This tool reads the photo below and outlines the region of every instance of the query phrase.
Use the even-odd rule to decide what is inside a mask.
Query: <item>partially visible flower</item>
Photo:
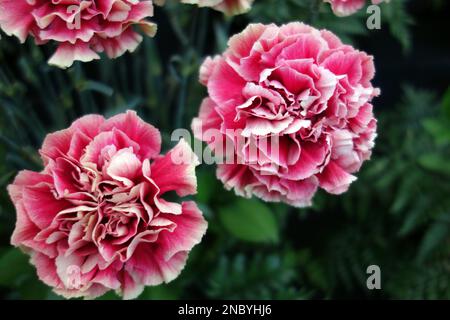
[[[180,0],[184,3],[191,4],[196,4],[200,7],[210,7],[214,9],[222,12],[228,15],[236,15],[244,13],[250,10],[252,4],[255,0]]]
[[[316,29],[301,23],[290,23],[279,27],[275,25],[250,24],[243,32],[232,37],[229,41],[227,50],[220,56],[206,59],[200,70],[200,82],[208,88],[209,97],[203,101],[198,118],[193,119],[192,128],[197,138],[206,142],[216,154],[225,155],[226,163],[218,164],[217,175],[227,189],[233,189],[239,195],[246,197],[256,196],[268,201],[282,201],[298,207],[309,206],[318,187],[332,194],[342,194],[356,178],[353,174],[359,170],[365,160],[370,158],[376,135],[376,120],[373,115],[371,99],[380,93],[371,83],[375,70],[372,57],[343,43],[329,31]],[[228,148],[223,149],[224,141]],[[211,131],[220,133],[211,135]]]
[[[0,0],[0,28],[9,35],[14,35],[24,42],[28,36],[33,37],[38,45],[53,41],[57,43],[57,50],[50,59],[48,63],[64,68],[71,66],[75,60],[85,62],[100,58],[98,53],[105,52],[109,58],[115,58],[128,51],[133,52],[142,40],[142,36],[133,27],[138,26],[147,36],[154,36],[157,28],[155,24],[145,19],[154,15],[152,1],[122,0],[63,0]]]
[[[208,226],[195,202],[170,202],[163,197],[172,190],[180,197],[196,193],[195,167],[198,161],[188,144],[182,141],[164,156],[160,156],[161,137],[157,129],[141,120],[133,111],[106,119],[98,115],[85,116],[76,121],[67,129],[50,134],[46,138],[40,151],[45,167],[41,173],[26,170],[20,172],[8,190],[17,212],[17,220],[11,243],[28,253],[40,279],[64,297],[97,297],[112,289],[127,299],[137,297],[146,285],[151,286],[169,282],[176,278],[184,267],[190,250],[199,243]],[[184,161],[179,161],[180,155]]]
[[[324,0],[324,2],[326,2],[330,3],[333,11],[337,16],[348,16],[355,13],[356,12],[363,8],[366,3],[366,0]],[[372,5],[373,4],[379,4],[383,2],[389,2],[389,0],[371,0]]]

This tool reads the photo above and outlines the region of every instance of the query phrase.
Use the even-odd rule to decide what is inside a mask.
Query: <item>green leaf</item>
[[[139,299],[145,300],[149,299],[150,300],[175,300],[179,298],[180,292],[179,288],[175,286],[175,285],[171,283],[171,284],[152,287],[146,287],[144,291],[140,296]]]
[[[400,42],[403,48],[406,52],[411,49],[412,43],[410,27],[414,22],[412,18],[408,13],[406,6],[407,0],[397,0],[383,6],[382,10],[383,16],[389,23],[390,30],[392,35]]]
[[[83,83],[83,84],[80,91],[93,91],[98,92],[107,96],[112,96],[114,92],[114,90],[109,86],[103,83],[97,81],[89,80],[84,82]]]
[[[228,37],[227,32],[224,27],[224,26],[218,23],[217,22],[214,26],[214,29],[216,38],[216,42],[217,50],[220,52],[224,51],[227,47]]]
[[[32,268],[28,261],[28,257],[18,249],[14,248],[11,248],[2,255],[0,259],[0,285],[5,286],[15,286],[16,282],[21,276],[29,274],[32,272]]]
[[[438,145],[442,145],[450,142],[450,127],[447,121],[442,121],[442,119],[438,119],[432,118],[431,119],[427,119],[423,121],[423,126],[428,133],[433,136],[434,139]]]
[[[197,197],[198,201],[206,204],[210,202],[210,201],[214,199],[215,195],[217,195],[217,180],[213,172],[205,170],[198,170],[197,177],[198,184]]]
[[[419,262],[423,262],[428,256],[447,236],[449,232],[449,226],[447,223],[437,222],[429,228],[424,237],[418,252],[417,259]]]
[[[404,220],[402,224],[398,233],[399,236],[402,237],[406,236],[417,229],[423,222],[427,213],[426,208],[428,204],[426,200],[419,199],[409,211]],[[413,194],[414,197],[414,193]]]
[[[27,278],[16,288],[20,294],[20,299],[46,299],[51,291],[50,287],[47,286],[37,278],[35,274],[34,274]]]
[[[249,200],[239,199],[236,203],[229,207],[221,209],[219,212],[220,219],[227,230],[236,237],[242,240],[253,242],[262,242],[269,243],[277,242],[279,238],[278,227],[277,221],[271,211],[267,206],[256,200]]]

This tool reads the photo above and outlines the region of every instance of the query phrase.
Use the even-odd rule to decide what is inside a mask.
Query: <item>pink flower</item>
[[[143,121],[132,111],[106,119],[98,115],[85,116],[76,121],[67,129],[50,134],[46,138],[40,151],[45,167],[42,172],[22,171],[8,188],[9,193],[17,211],[17,220],[11,243],[29,253],[41,281],[54,288],[55,292],[66,297],[97,297],[112,289],[127,299],[137,297],[146,285],[151,286],[169,282],[176,278],[184,267],[189,251],[200,242],[207,228],[207,224],[195,203],[190,201],[179,203],[166,201],[163,195],[173,190],[181,197],[196,193],[195,166],[199,163],[187,143],[182,141],[164,156],[159,156],[161,140],[159,131]],[[178,164],[172,158],[181,154],[193,161]]]
[[[184,3],[191,4],[196,4],[200,7],[210,7],[214,9],[222,12],[228,15],[236,15],[244,13],[250,10],[252,4],[254,0],[180,0]]]
[[[142,36],[135,31],[133,26],[137,26],[149,36],[153,36],[156,32],[156,25],[145,19],[153,15],[153,8],[152,1],[122,0],[50,0],[0,0],[0,28],[9,35],[14,35],[24,42],[29,35],[35,38],[36,44],[42,44],[51,41],[58,43],[56,53],[50,58],[49,63],[63,68],[71,66],[76,60],[85,62],[100,58],[98,52],[105,52],[110,59],[117,57],[128,51],[133,52],[142,40]]]
[[[366,2],[366,0],[324,0],[324,2],[326,2],[330,3],[333,11],[337,16],[348,16],[355,13],[356,12],[363,8]],[[372,4],[376,4],[377,5],[383,2],[383,1],[388,2],[390,1],[388,0],[371,0]]]
[[[224,141],[232,146],[232,152],[225,152],[226,157],[235,161],[218,165],[217,175],[227,189],[234,189],[238,195],[248,197],[255,195],[267,201],[282,201],[298,207],[310,206],[313,195],[319,187],[333,194],[343,193],[356,178],[352,173],[358,171],[365,160],[369,159],[376,135],[376,121],[373,116],[371,98],[379,94],[379,90],[372,87],[371,82],[375,72],[372,57],[343,43],[331,32],[324,30],[320,31],[301,23],[291,23],[280,27],[273,25],[251,24],[241,33],[229,39],[229,46],[223,55],[206,59],[200,71],[200,80],[208,89],[209,97],[204,100],[198,116],[191,125],[196,137],[208,143],[211,149],[219,153]],[[221,138],[211,138],[210,131],[220,131]]]

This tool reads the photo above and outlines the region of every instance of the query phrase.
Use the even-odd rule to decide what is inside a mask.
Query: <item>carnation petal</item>
[[[131,148],[128,148],[119,150],[111,159],[105,172],[114,179],[119,181],[123,183],[128,187],[134,185],[133,180],[138,177],[142,167],[142,163],[133,152]]]
[[[136,250],[131,258],[126,264],[125,269],[128,273],[133,274],[135,278],[137,278],[140,283],[153,286],[169,282],[176,278],[184,267],[187,259],[187,253],[183,251],[175,254],[171,259],[166,261],[159,251],[158,251],[150,244],[141,244]]]
[[[59,212],[69,207],[71,205],[63,200],[57,200],[51,190],[46,186],[40,186],[39,185],[32,187],[24,187],[23,192],[23,203],[30,220],[34,223],[41,229],[48,227]]]
[[[121,290],[123,297],[126,300],[134,299],[138,297],[143,291],[144,289],[144,285],[139,283],[135,281],[131,275],[126,271],[123,271]]]
[[[159,132],[156,128],[140,119],[134,111],[129,111],[124,114],[120,114],[109,119],[102,125],[101,130],[104,131],[108,131],[114,128],[120,130],[125,133],[127,137],[128,137],[139,145],[140,149],[138,153],[141,155],[142,159],[152,159],[160,153],[161,145],[161,137]]]
[[[346,191],[351,183],[355,181],[357,178],[345,171],[338,165],[333,161],[329,161],[331,162],[327,165],[322,173],[318,175],[320,186],[328,192],[332,194],[340,194]]]
[[[164,255],[165,260],[170,260],[176,253],[184,251],[189,251],[200,242],[207,229],[207,223],[203,217],[201,212],[194,202],[184,202],[182,205],[182,214],[175,216],[170,216],[171,221],[177,225],[172,232],[162,231],[159,235],[159,242],[161,246],[160,248]]]
[[[62,68],[67,68],[71,66],[74,61],[88,62],[93,60],[100,59],[100,56],[91,49],[87,43],[80,41],[76,42],[78,43],[73,44],[66,42],[59,45],[57,50],[49,60],[48,63]]]
[[[215,69],[210,79],[208,88],[211,98],[218,104],[226,102],[233,99],[240,100],[242,90],[246,84],[244,79],[241,78],[225,60],[220,60],[217,64]]]
[[[33,16],[29,14],[33,7],[27,1],[7,0],[2,0],[0,3],[0,28],[7,34],[16,36],[23,43],[25,42],[26,38],[32,27],[33,23]]]
[[[53,287],[57,287],[61,286],[61,281],[56,271],[55,261],[47,256],[41,253],[34,253],[31,257],[31,262],[36,266],[38,278],[46,284]]]

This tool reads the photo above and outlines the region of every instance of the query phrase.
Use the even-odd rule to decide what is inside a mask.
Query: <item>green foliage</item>
[[[406,86],[397,105],[375,106],[379,124],[377,144],[372,160],[366,163],[358,174],[358,179],[346,194],[336,197],[323,193],[316,195],[313,208],[299,210],[282,204],[268,204],[256,199],[246,200],[226,191],[215,176],[214,167],[203,165],[198,170],[198,194],[195,198],[209,223],[208,232],[201,244],[194,249],[181,276],[170,284],[146,289],[140,299],[210,298],[239,299],[378,298],[450,298],[450,108],[450,90],[441,98],[432,93]],[[0,43],[0,190],[0,296],[11,299],[60,299],[39,281],[26,255],[8,243],[15,223],[15,213],[5,188],[21,169],[41,170],[42,166],[37,151],[47,133],[67,127],[77,117],[89,113],[99,113],[109,116],[129,108],[137,111],[145,119],[162,130],[164,150],[171,145],[170,134],[173,129],[188,126],[206,92],[196,81],[198,68],[205,55],[220,52],[225,46],[232,29],[241,29],[249,22],[277,22],[302,21],[332,30],[349,43],[356,43],[358,38],[370,37],[373,33],[365,28],[366,14],[364,10],[350,17],[340,18],[333,15],[329,6],[321,1],[297,0],[257,0],[251,13],[231,19],[206,9],[172,4],[156,11],[167,20],[155,39],[146,39],[136,52],[114,60],[105,59],[87,64],[76,63],[72,68],[62,71],[48,66],[49,46],[37,47],[30,41],[23,45],[3,34]],[[393,0],[388,4],[382,4],[383,22],[406,49],[411,47],[411,37],[407,34],[411,23],[404,0]],[[380,265],[382,274],[382,291],[369,291],[366,287],[366,267],[373,264]],[[116,294],[110,293],[101,299],[118,299]],[[437,9],[442,0],[434,0]]]
[[[50,293],[50,289],[37,279],[32,266],[28,263],[29,257],[20,251],[21,250],[11,248],[4,251],[0,256],[0,287],[14,288],[16,290],[11,290],[6,296],[13,299],[21,298],[22,299],[33,299],[37,297],[46,298],[51,298]]]
[[[244,299],[305,299],[309,297],[309,293],[298,289],[295,285],[297,281],[298,273],[293,267],[292,258],[287,255],[270,254],[265,256],[258,254],[254,256],[248,256],[241,254],[231,257],[222,257],[210,278],[208,282],[207,293],[211,298]]]
[[[407,51],[411,49],[411,36],[409,31],[409,27],[413,24],[413,20],[408,14],[406,8],[407,0],[395,0],[397,1],[392,1],[388,4],[383,5],[382,16],[383,20],[388,22],[390,30],[393,36],[399,40],[404,50]]]
[[[0,260],[0,269],[2,272],[0,275],[0,285],[4,286],[13,285],[15,281],[20,281],[21,276],[25,275],[31,271],[31,267],[28,263],[28,256],[18,250],[14,249],[9,249],[1,255]],[[13,268],[11,266],[17,266]]]
[[[352,43],[355,36],[369,35],[378,31],[366,29],[366,21],[369,16],[366,12],[365,8],[354,14],[347,17],[337,17],[332,11],[329,3],[325,3],[321,0],[267,0],[265,1],[256,1],[254,7],[249,14],[254,21],[268,23],[274,22],[280,24],[292,21],[301,21],[315,25],[316,27],[323,28],[333,31],[346,43]],[[385,3],[381,4],[381,28],[388,27],[391,33],[401,44],[405,51],[410,50],[411,42],[409,28],[413,23],[412,19],[408,14],[406,8],[407,0],[394,0],[387,4]]]

